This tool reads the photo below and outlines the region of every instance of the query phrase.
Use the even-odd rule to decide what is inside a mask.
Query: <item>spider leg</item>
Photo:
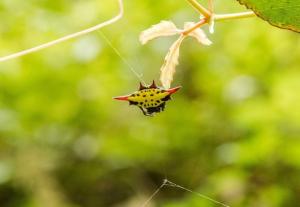
[[[161,110],[164,111],[165,107],[165,101],[161,106]]]
[[[145,116],[149,116],[150,115],[146,112],[148,111],[144,111],[146,110],[140,106],[139,107]]]

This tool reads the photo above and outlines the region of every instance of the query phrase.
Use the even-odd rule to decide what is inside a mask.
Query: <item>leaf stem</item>
[[[111,24],[117,21],[122,18],[124,9],[123,8],[123,0],[118,0],[119,6],[119,12],[117,15],[110,19],[106,21],[92,27],[86,29],[60,38],[43,44],[37,46],[32,48],[28,49],[2,57],[0,57],[0,62],[1,62],[19,57],[38,51],[49,47],[65,41],[76,37],[82,36],[82,35],[90,33],[103,27]]]
[[[211,21],[218,21],[234,19],[238,19],[252,17],[256,16],[254,12],[252,11],[242,12],[238,13],[220,14],[215,14],[213,10],[213,0],[209,0],[208,3],[208,5],[209,9],[207,9],[195,0],[187,0],[196,10],[204,16],[200,21],[190,28],[183,30],[181,34],[186,35],[198,28],[206,24],[210,24],[212,17],[213,15],[213,20]]]
[[[214,17],[215,21],[221,21],[223,20],[238,19],[252,17],[256,16],[254,12],[250,11],[246,12],[235,13],[225,14],[215,14]]]
[[[185,36],[189,34],[191,32],[198,28],[207,23],[207,19],[205,18],[202,19],[194,25],[191,27],[187,29],[183,30],[181,34]]]
[[[208,18],[210,18],[211,14],[211,12],[195,0],[187,0],[193,7],[205,17]]]
[[[254,12],[250,11],[248,12],[233,13],[225,14],[214,14],[214,20],[217,21],[227,20],[234,19],[239,19],[243,18],[252,17],[256,16]],[[186,29],[181,32],[181,34],[186,35],[190,34],[189,33],[202,26],[209,23],[209,18],[204,18],[202,19],[190,28]]]
[[[208,0],[208,8],[211,13],[215,12],[214,11],[214,1],[212,0]]]

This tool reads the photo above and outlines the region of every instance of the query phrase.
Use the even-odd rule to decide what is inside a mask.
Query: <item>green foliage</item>
[[[154,117],[146,117],[135,107],[115,101],[111,97],[137,90],[138,80],[97,32],[47,49],[34,54],[0,64],[0,207],[119,207],[139,207],[160,184],[165,177],[174,182],[236,207],[252,206],[293,207],[299,203],[300,169],[300,40],[298,34],[270,27],[257,18],[229,21],[216,24],[215,33],[209,36],[213,43],[210,47],[201,46],[192,39],[187,39],[181,48],[180,61],[173,86],[182,85],[182,89],[175,94],[164,112]],[[117,5],[110,0],[69,1],[35,0],[1,0],[0,5],[0,56],[29,47],[82,29],[107,19],[116,13]],[[104,33],[149,84],[154,78],[158,83],[159,69],[163,62],[163,58],[174,39],[162,38],[141,46],[138,40],[139,32],[164,19],[170,19],[180,26],[184,21],[199,20],[199,15],[184,1],[137,1],[125,1],[125,16],[121,21],[104,29]],[[164,188],[149,206],[172,207],[212,207],[218,205],[175,188]],[[221,1],[216,1],[218,11],[240,11],[245,9],[235,1]]]
[[[271,24],[278,27],[292,30],[298,32],[300,32],[300,1],[298,0],[238,0],[240,3],[246,5],[247,8],[251,9],[261,18],[267,21]]]

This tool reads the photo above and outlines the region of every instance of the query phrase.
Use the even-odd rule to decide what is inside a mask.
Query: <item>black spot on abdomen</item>
[[[164,101],[167,101],[171,99],[170,95],[168,95],[160,100]]]
[[[138,105],[138,102],[133,101],[129,101],[129,104],[132,105]]]

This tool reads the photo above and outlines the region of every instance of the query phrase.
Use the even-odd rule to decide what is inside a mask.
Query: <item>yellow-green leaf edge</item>
[[[240,4],[244,5],[249,9],[253,10],[257,16],[274,26],[285,29],[288,29],[295,32],[300,32],[300,0],[237,0]]]

